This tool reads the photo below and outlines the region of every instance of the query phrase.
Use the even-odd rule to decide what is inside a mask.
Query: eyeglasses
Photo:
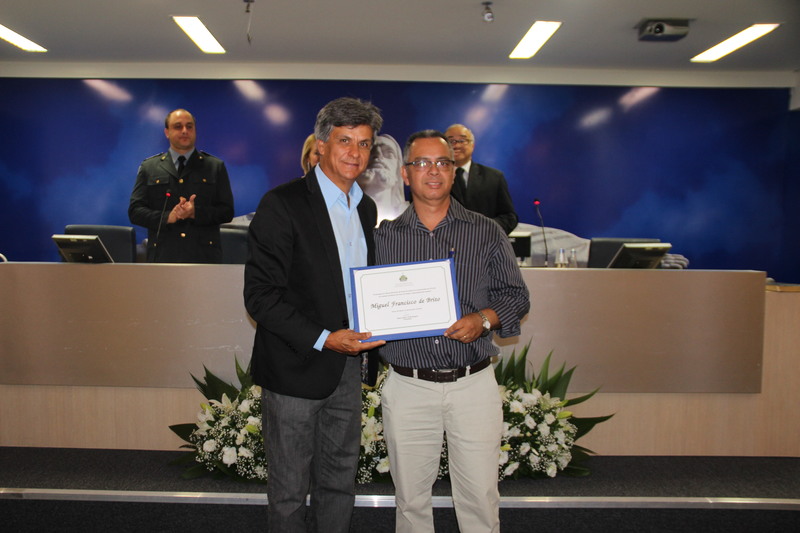
[[[456,161],[450,160],[442,159],[434,161],[423,159],[405,163],[406,166],[411,166],[417,169],[421,170],[430,168],[435,167],[440,170],[448,170],[452,168]]]
[[[450,145],[455,147],[455,146],[468,144],[471,143],[471,140],[467,139],[448,138],[447,140]]]

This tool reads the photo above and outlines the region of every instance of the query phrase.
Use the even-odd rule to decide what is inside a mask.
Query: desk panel
[[[587,392],[599,386],[606,392],[759,392],[761,388],[765,293],[765,273],[750,271],[633,270],[601,269],[523,269],[523,275],[531,292],[531,311],[524,321],[520,338],[496,341],[509,353],[514,344],[532,342],[528,358],[536,368],[552,349],[554,362],[577,366],[570,390]]]
[[[194,388],[190,375],[202,376],[204,366],[225,379],[234,382],[233,357],[249,362],[255,326],[243,308],[243,265],[72,264],[0,263],[0,298],[6,310],[1,324],[0,383],[11,385],[47,385]],[[601,385],[603,392],[760,392],[764,323],[764,272],[561,269],[522,269],[531,293],[532,308],[519,337],[496,340],[506,354],[532,340],[529,358],[535,369],[552,349],[555,364],[578,365],[570,391],[585,392]]]
[[[195,387],[190,375],[203,376],[203,365],[230,380],[236,379],[232,361],[236,355],[245,366],[250,359],[255,328],[243,306],[243,265],[111,264],[74,264],[11,263],[0,265],[0,297],[10,316],[3,319],[0,331],[3,339],[0,363],[0,383],[80,386]]]

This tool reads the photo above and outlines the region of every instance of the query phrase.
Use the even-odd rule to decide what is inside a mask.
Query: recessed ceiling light
[[[36,43],[28,39],[6,27],[0,24],[0,37],[10,43],[28,52],[47,52],[47,50]]]
[[[203,52],[211,54],[224,54],[225,50],[201,21],[198,17],[188,16],[172,16],[175,22]]]
[[[706,63],[713,62],[765,35],[777,28],[781,24],[755,24],[711,48],[692,58],[690,62],[695,62]]]
[[[533,57],[554,33],[558,30],[562,23],[553,21],[536,21],[517,45],[508,57],[512,59],[527,59]]]

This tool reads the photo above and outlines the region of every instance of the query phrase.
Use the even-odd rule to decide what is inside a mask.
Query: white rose
[[[501,398],[503,400],[507,399],[508,392],[506,387],[503,385],[498,385],[498,391]]]
[[[515,413],[524,413],[525,409],[523,405],[520,401],[516,400],[514,400],[509,403],[509,408],[510,412]]]
[[[550,435],[550,426],[543,422],[537,426],[537,428],[541,436],[546,437]]]
[[[237,451],[235,447],[223,447],[222,462],[229,466],[237,462]]]
[[[379,461],[377,467],[376,465],[376,470],[380,473],[384,473],[388,472],[390,468],[389,461],[388,457],[384,457]]]
[[[214,452],[217,448],[217,444],[216,440],[212,439],[209,440],[205,442],[204,442],[202,447],[205,452],[209,453]]]
[[[552,413],[549,413],[545,414],[544,419],[547,424],[551,425],[556,421],[556,417]]]
[[[510,464],[505,468],[504,472],[504,476],[508,476],[518,469],[519,465],[518,461]]]
[[[501,451],[499,457],[499,465],[502,465],[507,463],[509,459],[509,454],[505,451]]]
[[[519,451],[520,455],[526,455],[530,452],[531,448],[530,444],[528,442],[524,442],[520,447]]]
[[[252,405],[252,401],[248,399],[244,399],[238,407],[239,412],[246,412],[250,411]]]
[[[526,415],[524,421],[525,425],[532,430],[535,426],[536,428],[536,423],[534,419],[529,415]]]
[[[239,447],[238,455],[242,457],[249,458],[250,458],[254,457],[254,453],[252,451],[245,447],[241,447],[240,449]]]
[[[571,454],[569,453],[562,453],[557,458],[559,466],[562,470],[567,467],[571,459]]]
[[[535,406],[538,401],[540,394],[538,395],[530,393],[525,393],[521,395],[522,404],[529,408]]]
[[[517,426],[513,426],[515,427],[510,428],[508,432],[504,435],[506,438],[510,438],[517,437],[521,436],[521,429]]]
[[[372,391],[368,393],[367,394],[367,398],[370,405],[376,407],[380,405],[381,400],[380,395],[373,391]]]
[[[557,468],[555,463],[549,463],[546,469],[546,473],[550,478],[555,477],[557,472]]]

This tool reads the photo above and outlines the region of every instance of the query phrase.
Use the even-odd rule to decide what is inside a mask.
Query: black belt
[[[398,366],[393,364],[391,366],[394,371],[403,376],[410,377],[438,383],[449,382],[454,382],[461,378],[478,372],[486,368],[491,363],[491,358],[489,357],[471,366],[449,369],[416,369]]]

